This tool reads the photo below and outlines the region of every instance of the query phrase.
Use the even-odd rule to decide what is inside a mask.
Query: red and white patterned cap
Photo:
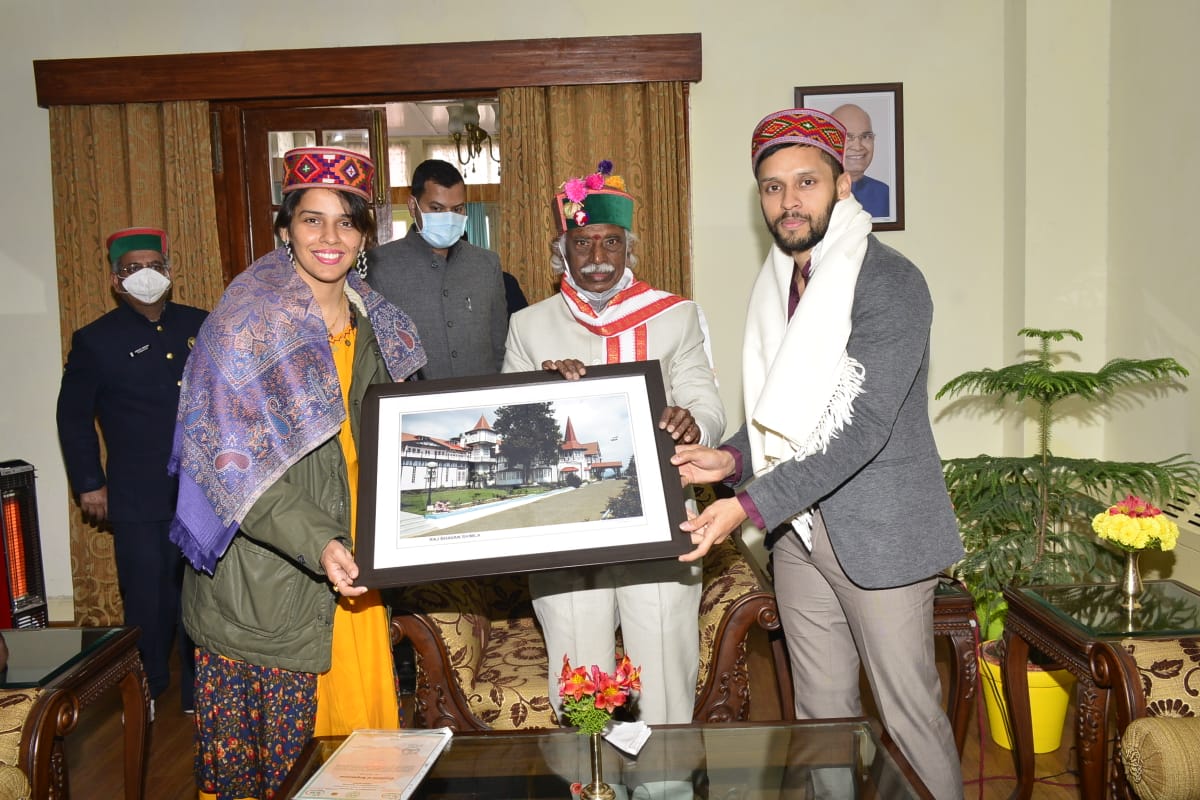
[[[830,115],[813,109],[795,108],[775,112],[763,118],[754,128],[751,146],[752,169],[756,172],[763,153],[768,147],[779,144],[803,144],[817,147],[834,156],[840,164],[844,164],[844,154],[846,131],[843,125]]]
[[[284,155],[285,172],[281,193],[310,188],[324,188],[349,192],[370,200],[375,167],[371,159],[359,153],[335,147],[308,147],[289,150]]]

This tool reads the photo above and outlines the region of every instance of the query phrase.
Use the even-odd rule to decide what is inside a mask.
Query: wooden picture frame
[[[674,557],[692,549],[690,536],[677,527],[686,517],[678,470],[669,463],[675,443],[656,423],[666,403],[658,361],[588,367],[587,377],[573,382],[546,371],[375,385],[367,391],[361,418],[359,495],[355,552],[360,571],[358,584],[377,588],[477,576]]]
[[[846,170],[856,177],[852,191],[872,217],[874,231],[904,230],[905,226],[904,201],[903,116],[902,83],[882,83],[878,84],[853,84],[794,88],[794,102],[797,107],[814,109],[832,114],[847,127]],[[854,160],[867,163],[861,168],[851,167]],[[848,106],[857,106],[858,111],[841,112]],[[862,139],[863,135],[870,138],[865,144]]]

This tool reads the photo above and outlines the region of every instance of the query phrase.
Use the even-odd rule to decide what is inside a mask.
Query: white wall
[[[1109,206],[1107,291],[1110,298],[1106,349],[1110,357],[1174,357],[1192,373],[1186,392],[1172,392],[1124,407],[1112,416],[1105,428],[1105,450],[1129,459],[1156,460],[1181,452],[1200,453],[1200,313],[1200,263],[1195,254],[1192,204],[1200,181],[1200,150],[1196,146],[1200,115],[1194,78],[1200,68],[1200,57],[1192,35],[1200,28],[1200,5],[1186,0],[1150,3],[1150,10],[1124,2],[1113,2],[1110,117]],[[1165,575],[1200,586],[1200,534],[1194,530],[1183,536],[1173,558],[1155,558]]]
[[[471,7],[431,2],[362,1],[327,24],[328,2],[214,0],[201,4],[176,0],[0,0],[7,22],[0,34],[0,90],[6,114],[0,133],[8,188],[0,202],[8,233],[0,242],[0,362],[9,376],[9,397],[0,408],[0,459],[21,458],[36,465],[46,568],[55,619],[71,617],[66,483],[54,433],[53,408],[61,366],[46,111],[36,107],[31,60],[164,53],[643,33],[702,33],[703,78],[691,91],[695,288],[711,325],[722,392],[735,423],[740,422],[740,342],[746,298],[768,242],[755,203],[748,161],[748,133],[761,115],[791,105],[794,86],[900,81],[904,84],[906,231],[880,235],[923,267],[935,300],[931,388],[967,369],[1003,363],[1017,351],[1016,328],[1023,324],[1080,328],[1088,337],[1087,362],[1107,356],[1173,354],[1194,366],[1198,346],[1188,304],[1197,281],[1183,235],[1184,216],[1163,220],[1174,200],[1188,199],[1198,171],[1191,147],[1197,111],[1184,82],[1198,65],[1185,33],[1196,30],[1196,7],[1188,0],[1149,0],[1135,5],[1084,0],[908,0],[851,0],[825,5],[766,0],[746,9],[684,0],[586,2],[521,0]],[[1197,401],[1190,393],[1146,408],[1135,424],[1079,431],[1078,445],[1111,457],[1145,448],[1151,456],[1195,448]],[[944,415],[941,403],[933,409],[943,455],[957,456],[1021,446],[992,421]],[[1147,186],[1140,169],[1158,150],[1146,131],[1162,127],[1174,144]],[[1140,308],[1108,300],[1137,287]],[[1156,101],[1148,121],[1143,110],[1147,90]],[[1136,32],[1118,37],[1110,51],[1109,28]]]

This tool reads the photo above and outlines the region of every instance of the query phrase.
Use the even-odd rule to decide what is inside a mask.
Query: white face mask
[[[162,298],[171,285],[171,279],[151,268],[144,268],[121,281],[124,291],[145,304],[153,304]]]
[[[452,246],[462,238],[468,218],[464,215],[451,212],[422,212],[420,222],[419,233],[431,247],[439,249],[447,249]]]

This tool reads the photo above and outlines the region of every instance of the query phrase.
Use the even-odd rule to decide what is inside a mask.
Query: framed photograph
[[[666,403],[659,362],[590,366],[584,379],[569,382],[555,373],[536,372],[375,385],[368,390],[362,412],[356,556],[362,585],[377,588],[475,576],[675,557],[691,549],[690,537],[677,527],[686,517],[678,470],[669,463],[675,444],[656,424]]]
[[[844,154],[846,171],[851,175],[853,194],[871,215],[875,231],[904,230],[903,116],[901,83],[883,83],[804,87],[796,87],[794,91],[795,106],[810,108],[829,113],[840,121],[847,129],[847,140]]]

